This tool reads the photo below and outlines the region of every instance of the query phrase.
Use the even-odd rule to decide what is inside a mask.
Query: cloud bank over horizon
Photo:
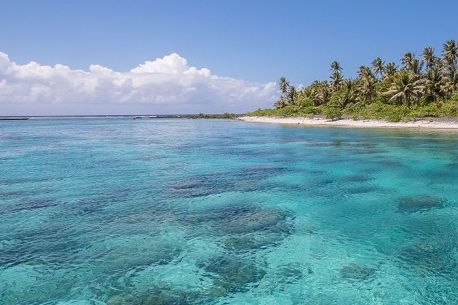
[[[214,75],[207,67],[199,69],[189,65],[186,59],[175,53],[151,61],[147,61],[127,72],[120,72],[98,65],[91,65],[88,70],[74,70],[65,65],[45,66],[33,61],[21,66],[10,60],[7,54],[0,52],[0,115],[78,115],[91,114],[166,114],[189,113],[216,113],[229,112],[240,113],[260,108],[271,107],[277,95],[275,82],[261,84],[233,78]]]

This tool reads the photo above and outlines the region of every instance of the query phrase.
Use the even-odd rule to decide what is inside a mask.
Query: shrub
[[[326,108],[325,109],[324,114],[328,120],[329,119],[333,120],[338,120],[342,118],[342,114],[341,110],[335,107],[328,107]]]

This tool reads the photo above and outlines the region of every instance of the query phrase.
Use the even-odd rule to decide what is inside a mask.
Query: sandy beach
[[[458,130],[458,120],[440,118],[432,120],[421,120],[405,122],[390,122],[382,120],[362,120],[342,119],[333,121],[328,119],[322,118],[291,117],[264,117],[244,116],[239,118],[240,120],[248,122],[265,123],[283,124],[311,126],[322,127],[322,126],[335,127],[358,128],[404,128],[433,129]]]

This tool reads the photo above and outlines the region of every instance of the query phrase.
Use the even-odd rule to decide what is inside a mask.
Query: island
[[[439,124],[450,126],[458,124],[458,48],[455,40],[448,40],[443,45],[443,51],[437,56],[433,47],[425,47],[420,57],[409,51],[402,56],[399,65],[394,62],[386,62],[379,57],[373,60],[370,65],[360,65],[355,78],[345,78],[342,67],[338,61],[333,61],[330,66],[330,76],[328,80],[316,80],[307,86],[301,87],[295,87],[284,76],[279,79],[280,98],[276,101],[273,109],[260,109],[247,113],[243,120],[272,121],[272,117],[285,118],[295,117],[300,118],[293,123],[303,123],[305,118],[309,118],[308,123],[332,121],[338,121],[344,119],[356,121],[375,120],[382,122],[410,122],[416,126],[420,125],[431,126]],[[346,125],[341,122],[330,125]],[[283,121],[275,118],[274,122]],[[270,117],[260,120],[259,117]]]

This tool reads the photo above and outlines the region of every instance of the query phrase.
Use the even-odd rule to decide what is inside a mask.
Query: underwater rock
[[[213,278],[214,284],[222,288],[228,293],[239,292],[243,292],[248,290],[250,284],[255,284],[261,280],[266,274],[265,270],[257,267],[255,263],[251,261],[243,260],[235,256],[220,256],[212,258],[208,261],[199,262],[197,265],[198,268],[201,268]]]
[[[160,287],[152,287],[139,303],[134,303],[140,305],[184,305],[201,304],[205,303],[205,297],[197,292],[193,291],[185,291],[168,287]]]
[[[404,197],[399,200],[398,207],[398,212],[414,212],[431,209],[436,208],[442,208],[445,202],[445,200],[441,198],[433,196],[427,195],[418,195],[416,196],[412,196]]]
[[[202,197],[210,195],[215,193],[222,192],[220,189],[221,185],[218,179],[213,181],[210,177],[201,177],[201,178],[185,181],[174,183],[169,185],[169,190],[173,192],[177,196],[184,198],[189,198]]]
[[[342,177],[342,180],[349,182],[366,182],[371,180],[372,179],[369,175],[363,174],[354,174],[350,175]]]
[[[255,232],[259,231],[288,233],[290,229],[286,221],[286,215],[280,211],[274,210],[265,210],[258,208],[241,208],[232,211],[233,213],[229,212],[220,224],[220,229],[227,234],[239,234]]]
[[[204,185],[203,181],[195,180],[191,180],[193,181],[182,182],[171,184],[168,186],[172,189],[177,190],[186,190],[200,187]]]
[[[345,188],[345,192],[352,194],[364,194],[368,193],[375,192],[380,189],[372,186],[366,186],[362,185],[364,186],[357,186]]]
[[[135,268],[144,268],[151,265],[164,265],[169,263],[181,253],[181,249],[179,243],[175,243],[171,241],[158,239],[157,237],[145,235],[133,235],[129,236],[123,236],[108,238],[104,240],[97,241],[78,254],[90,261],[97,261],[98,269],[107,272],[123,271]]]
[[[375,275],[375,269],[367,267],[364,267],[358,264],[354,263],[350,263],[350,264],[343,267],[340,271],[340,276],[345,279],[356,280],[365,280],[369,279]]]
[[[253,166],[244,168],[238,172],[238,180],[253,181],[257,181],[263,179],[265,179],[270,176],[276,175],[283,172],[285,172],[288,170],[284,167],[272,166],[267,166],[269,165],[264,166],[260,165],[261,166]]]
[[[118,295],[114,295],[109,298],[106,303],[108,305],[122,305],[130,303],[128,302],[126,297],[120,294],[116,294]]]
[[[223,243],[223,247],[228,250],[236,252],[246,252],[255,251],[261,249],[265,249],[269,247],[274,246],[281,242],[285,238],[285,234],[277,233],[269,233],[267,232],[263,234],[254,234],[236,235],[232,235],[231,237],[224,239]]]
[[[288,214],[279,210],[265,209],[256,206],[246,205],[231,205],[212,209],[196,215],[191,216],[187,215],[187,220],[196,223],[202,223],[206,224],[210,223],[215,227],[223,234],[244,234],[253,233],[261,231],[267,232],[288,233],[291,229],[290,223],[288,225],[287,218]]]
[[[48,265],[38,265],[19,264],[5,268],[3,265],[0,271],[0,304],[42,304],[49,303],[50,300],[66,299],[71,294],[72,288],[75,284],[74,275],[71,271],[63,269],[52,268]]]
[[[281,283],[288,284],[292,284],[297,282],[301,280],[304,276],[303,269],[304,269],[300,264],[294,263],[290,263],[280,266],[279,268],[275,273],[276,277],[276,281]],[[312,269],[309,266],[306,271],[309,275],[313,273]]]
[[[447,272],[450,270],[456,270],[457,262],[453,258],[451,254],[453,247],[427,242],[425,242],[402,248],[399,252],[398,255],[401,260],[410,264],[416,268],[414,269],[421,269],[436,272]]]
[[[1,214],[15,213],[16,212],[27,211],[45,208],[52,207],[58,205],[58,202],[51,200],[43,199],[45,200],[37,200],[25,202],[7,207],[6,212],[0,213]]]
[[[205,227],[206,234],[210,233],[217,237],[225,249],[236,252],[249,252],[277,245],[289,235],[293,229],[292,225],[289,219],[289,214],[279,210],[273,209],[263,209],[257,206],[245,205],[233,205],[229,206],[219,207],[209,209],[192,215],[183,215],[183,221],[187,222],[195,228]]]
[[[405,231],[411,234],[412,238],[408,244],[400,248],[397,253],[398,259],[405,263],[409,264],[414,270],[422,272],[424,271],[431,272],[449,273],[457,271],[456,251],[458,244],[458,233],[455,221],[450,216],[438,217],[435,215],[420,216],[422,217],[410,217],[406,223]]]

